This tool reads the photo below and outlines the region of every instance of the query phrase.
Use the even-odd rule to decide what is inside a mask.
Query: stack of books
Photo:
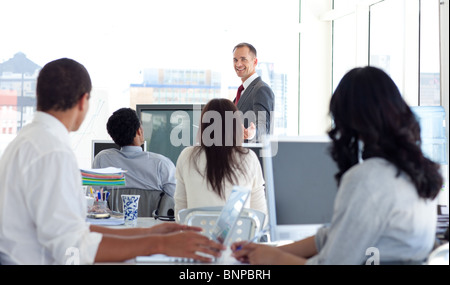
[[[82,186],[125,186],[125,174],[124,176],[125,171],[119,168],[111,167],[106,168],[94,169],[81,169],[82,181]]]

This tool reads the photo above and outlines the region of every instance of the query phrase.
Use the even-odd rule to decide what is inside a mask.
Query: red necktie
[[[240,85],[238,89],[235,101],[235,105],[237,105],[240,98],[242,92],[244,88],[243,85]]]

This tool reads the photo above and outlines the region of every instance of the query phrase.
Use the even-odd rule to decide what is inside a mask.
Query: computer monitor
[[[92,163],[95,157],[100,151],[111,148],[120,149],[120,147],[111,140],[93,140],[92,143],[92,152],[91,161]],[[143,145],[140,145],[145,152],[147,149],[147,144],[145,141]]]
[[[167,157],[175,164],[176,164],[179,155],[184,148],[195,144],[199,126],[203,104],[136,104],[136,110],[138,115],[141,120],[144,132],[144,137],[147,143],[148,151],[158,153]]]
[[[263,162],[266,184],[270,230],[270,241],[293,241],[302,239],[315,234],[319,227],[331,221],[337,188],[337,184],[334,177],[338,169],[328,152],[331,142],[325,137],[316,138],[294,137],[271,137],[264,144]]]

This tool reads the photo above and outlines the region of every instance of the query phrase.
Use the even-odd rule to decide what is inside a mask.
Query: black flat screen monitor
[[[92,152],[91,161],[92,163],[94,159],[97,154],[103,150],[112,148],[119,149],[121,148],[111,140],[93,140],[92,143]],[[145,151],[147,150],[146,141],[142,146],[141,144],[142,149]]]
[[[314,234],[321,225],[331,222],[335,198],[337,191],[337,184],[334,176],[339,170],[329,154],[330,141],[324,137],[317,138],[299,137],[278,137],[270,139],[264,146],[263,160],[269,213],[269,221],[271,228],[270,237],[272,241],[289,240],[298,240]]]
[[[176,165],[178,157],[182,150],[187,146],[191,146],[195,144],[199,126],[203,104],[137,104],[136,109],[137,113],[141,120],[144,132],[144,137],[147,143],[147,150],[151,152],[158,153],[167,157]]]

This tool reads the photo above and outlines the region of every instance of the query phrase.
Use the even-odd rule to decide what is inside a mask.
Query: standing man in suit
[[[237,97],[233,100],[237,107],[244,115],[244,137],[248,142],[255,142],[260,141],[263,135],[272,133],[271,127],[272,113],[274,109],[274,94],[269,85],[262,81],[255,69],[258,63],[256,50],[251,44],[245,43],[239,43],[233,50],[233,56],[234,68],[238,77],[242,79],[242,85],[239,87]]]

